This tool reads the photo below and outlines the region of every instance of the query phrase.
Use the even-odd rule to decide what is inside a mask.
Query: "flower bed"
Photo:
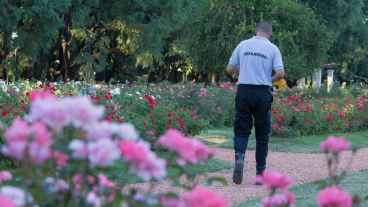
[[[275,98],[272,110],[273,118],[273,132],[278,135],[287,137],[294,136],[316,134],[338,131],[353,131],[367,129],[368,127],[368,97],[364,95],[356,98],[301,98],[295,94],[288,97],[282,98]]]
[[[29,92],[36,90],[42,91],[47,90],[59,97],[74,95],[88,96],[96,103],[105,107],[104,120],[120,123],[130,122],[135,125],[143,138],[153,143],[166,129],[173,128],[177,129],[188,135],[196,135],[210,127],[232,127],[235,112],[234,93],[231,86],[224,84],[204,88],[199,84],[172,84],[168,83],[152,84],[133,84],[129,83],[113,85],[103,84],[87,84],[78,82],[58,83],[31,83],[25,81],[8,85],[4,83],[0,85],[3,89],[0,93],[0,102],[1,120],[4,124],[8,124],[17,116],[25,114],[28,110]],[[289,90],[275,93],[272,109],[272,128],[273,136],[290,137],[339,131],[351,131],[368,129],[368,108],[367,89],[361,86],[352,86],[346,89],[335,88],[330,94],[321,89],[319,93],[313,90]]]
[[[134,126],[129,123],[115,123],[104,120],[104,107],[93,104],[89,98],[81,96],[57,98],[47,91],[41,92],[36,91],[29,94],[30,106],[29,112],[23,117],[15,118],[8,127],[1,128],[0,134],[4,134],[5,142],[1,147],[1,153],[19,161],[19,165],[11,174],[7,171],[0,171],[0,203],[2,207],[61,206],[91,206],[95,207],[108,206],[114,207],[129,206],[155,206],[159,207],[182,206],[216,206],[223,207],[228,206],[228,202],[222,197],[197,184],[195,180],[197,174],[196,170],[187,171],[187,167],[193,166],[200,167],[213,155],[213,150],[197,140],[186,136],[175,129],[168,129],[158,140],[154,147],[140,138]],[[155,193],[152,188],[142,191],[119,180],[114,180],[103,173],[112,169],[117,163],[121,163],[128,169],[121,172],[127,176],[137,175],[147,182],[161,181],[165,179],[172,179],[179,186],[189,191],[179,195],[169,192]],[[178,169],[178,173],[168,178],[168,168]],[[181,183],[179,177],[186,177],[187,182]],[[209,183],[216,180],[212,178],[208,178]]]

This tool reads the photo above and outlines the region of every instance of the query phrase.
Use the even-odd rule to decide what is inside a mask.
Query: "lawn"
[[[139,177],[135,175],[131,175],[131,174],[126,172],[130,171],[122,164],[116,164],[112,169],[111,167],[108,171],[104,171],[108,177],[112,178],[118,182],[119,184],[126,183],[130,184],[143,182],[143,180]],[[207,174],[208,173],[220,171],[225,169],[229,169],[233,167],[233,164],[225,161],[214,158],[210,158],[206,166],[198,166],[198,165],[186,167],[186,171],[189,171],[195,173]],[[168,174],[169,178],[175,175],[179,172],[177,169],[169,168]]]
[[[288,152],[311,153],[319,153],[319,144],[322,140],[326,139],[329,134],[324,134],[322,135],[313,135],[290,138],[274,137],[271,134],[269,146],[271,151]],[[223,128],[221,129],[212,129],[201,135],[197,136],[199,138],[209,145],[225,148],[233,148],[233,138],[234,134],[232,128]],[[342,136],[351,141],[354,147],[359,148],[368,147],[368,131],[361,131],[357,132],[350,132],[340,133],[338,132],[333,135],[337,136]],[[253,130],[249,140],[248,149],[255,150],[255,139],[254,132]]]
[[[368,196],[368,181],[367,183],[368,175],[368,170],[365,170],[354,173],[348,174],[346,178],[342,181],[341,188],[347,191],[353,195],[357,194],[364,197]],[[315,200],[319,186],[314,183],[308,183],[292,187],[290,190],[291,192],[295,193],[296,199],[296,206],[309,207],[316,207]],[[234,207],[257,207],[260,203],[260,199],[256,199],[240,204],[232,206]],[[359,206],[368,206],[368,201],[366,200]]]

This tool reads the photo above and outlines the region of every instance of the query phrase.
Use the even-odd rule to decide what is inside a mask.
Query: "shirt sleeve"
[[[231,57],[230,56],[229,64],[233,65],[239,68],[240,64],[239,51],[240,53],[240,43],[234,50]]]
[[[281,54],[280,50],[277,48],[276,48],[273,59],[273,69],[275,70],[282,69],[284,68]]]

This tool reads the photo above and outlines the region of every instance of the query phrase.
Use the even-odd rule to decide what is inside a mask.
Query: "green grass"
[[[322,135],[315,135],[303,136],[291,138],[273,137],[271,135],[269,146],[271,151],[288,152],[315,153],[319,153],[319,144],[321,141],[326,139],[329,134],[324,134]],[[209,145],[224,148],[233,148],[233,138],[234,134],[232,128],[225,128],[221,129],[212,129],[207,131],[207,133],[197,136],[199,138]],[[342,133],[335,133],[334,135],[338,136],[342,136],[351,141],[354,147],[359,148],[368,147],[368,131],[358,131],[360,132]],[[255,150],[255,139],[254,132],[253,130],[248,143],[248,149]]]
[[[362,197],[368,196],[368,170],[365,170],[354,173],[348,174],[341,184],[340,187],[346,191],[347,191],[353,195],[356,194],[360,195]],[[291,188],[290,191],[294,193],[296,197],[296,206],[309,207],[316,207],[315,200],[316,196],[319,190],[319,186],[314,183],[308,183],[306,184],[299,185]],[[257,207],[260,203],[260,199],[256,199],[250,201],[232,206],[235,207]],[[368,201],[364,199],[360,206],[368,206]]]
[[[115,168],[111,168],[107,171],[103,172],[106,173],[108,177],[118,181],[118,184],[128,183],[129,184],[140,183],[144,181],[137,175],[132,175],[127,168],[127,167],[120,163],[113,167]],[[206,174],[208,173],[220,171],[225,169],[229,169],[233,167],[231,163],[221,160],[214,158],[210,158],[206,166],[197,166],[199,165],[185,167],[187,172],[192,172]],[[168,175],[170,177],[174,176],[180,172],[177,169],[169,168]]]

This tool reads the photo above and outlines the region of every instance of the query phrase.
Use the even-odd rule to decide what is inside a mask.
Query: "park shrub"
[[[80,96],[57,98],[47,91],[40,92],[36,91],[30,94],[30,109],[25,116],[14,119],[10,126],[0,128],[0,133],[4,135],[6,141],[1,147],[1,153],[11,157],[19,162],[19,166],[10,173],[9,171],[0,171],[0,203],[2,207],[27,207],[38,206],[42,207],[53,206],[58,207],[77,206],[84,207],[91,206],[95,207],[106,206],[116,207],[125,206],[159,207],[180,206],[191,206],[205,202],[209,206],[227,207],[228,203],[223,197],[217,195],[194,181],[214,151],[196,139],[188,137],[177,130],[170,129],[160,136],[156,145],[151,145],[140,138],[134,126],[130,123],[118,124],[104,120],[104,106],[95,105],[88,97]],[[153,187],[165,179],[170,179],[176,186],[188,190],[180,195],[170,191],[156,192]],[[140,176],[142,181],[150,183],[150,188],[142,189],[138,186],[129,184],[127,178],[134,176]],[[118,166],[123,166],[122,171],[116,177],[108,176],[107,172],[114,170]],[[226,181],[220,178],[208,178],[207,182]],[[168,169],[175,169],[176,173],[168,174]],[[203,200],[204,196],[208,201]],[[183,182],[180,178],[185,178]]]
[[[53,83],[33,83],[26,81],[8,84],[2,84],[3,90],[0,91],[0,104],[2,115],[0,119],[5,125],[10,123],[16,116],[25,114],[28,110],[28,94],[35,90],[47,90],[59,97],[72,96],[88,96],[97,104],[103,105],[106,109],[104,117],[107,121],[118,122],[131,122],[138,128],[143,138],[153,143],[167,128],[175,128],[188,135],[196,135],[209,128],[220,127],[232,127],[235,113],[235,104],[234,100],[235,94],[231,85],[226,83],[204,87],[200,84],[191,83],[181,84],[173,84],[165,82],[155,84],[146,82],[117,84],[88,84],[81,82]],[[368,86],[359,84],[352,84],[344,89],[335,86],[330,94],[323,86],[319,91],[311,89],[290,89],[275,92],[272,108],[272,136],[291,137],[339,131],[344,132],[368,129],[368,117],[367,102]]]
[[[322,133],[340,131],[350,131],[363,130],[368,128],[368,96],[362,96],[354,98],[314,98],[316,99],[305,98],[301,99],[298,95],[294,94],[286,98],[275,98],[272,109],[273,119],[273,134],[288,137],[301,134],[302,135],[318,134]]]

